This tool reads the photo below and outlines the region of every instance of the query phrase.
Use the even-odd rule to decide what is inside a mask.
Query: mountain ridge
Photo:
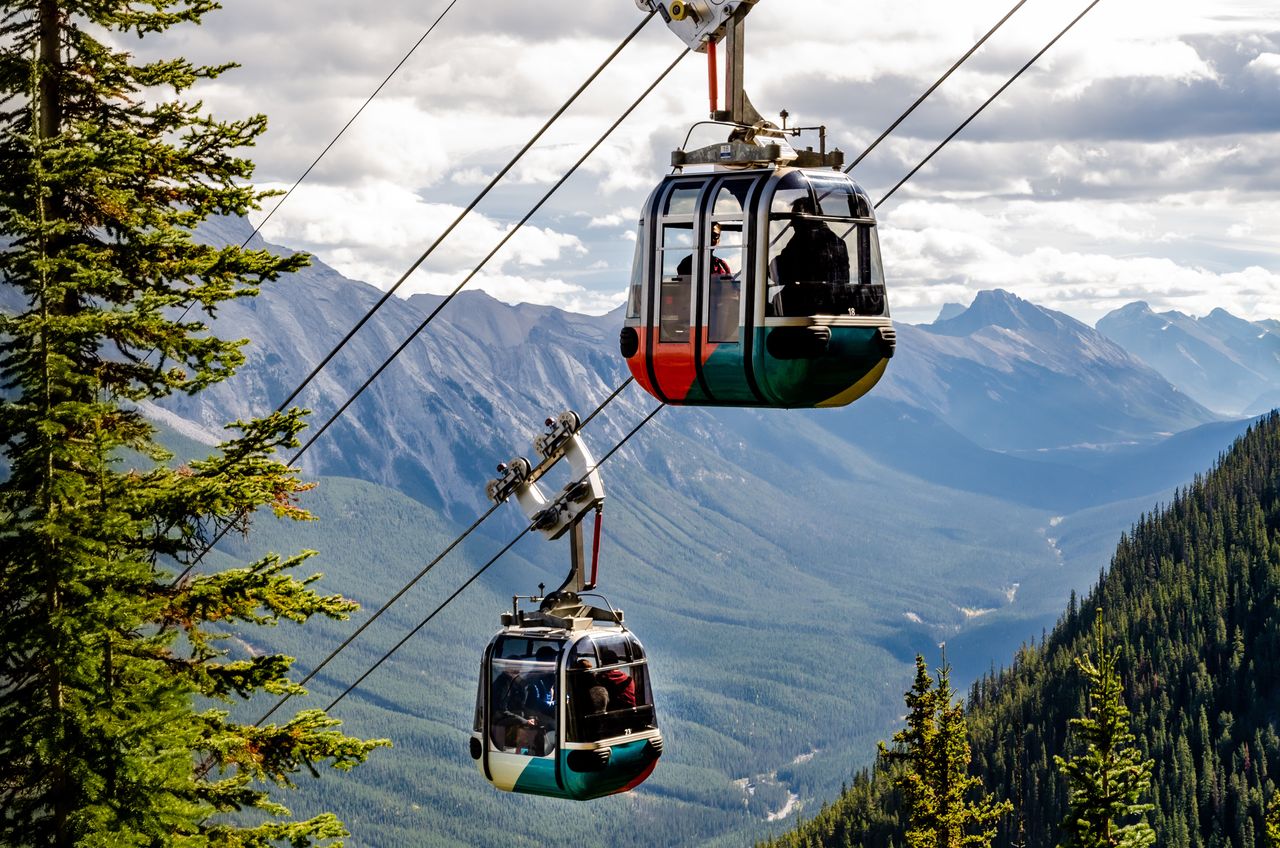
[[[881,387],[848,409],[816,411],[665,409],[607,467],[606,580],[654,658],[673,746],[657,776],[632,799],[669,821],[653,832],[689,833],[679,816],[749,801],[732,780],[776,772],[786,777],[786,792],[810,800],[831,795],[848,772],[850,758],[864,756],[898,707],[890,681],[907,672],[912,652],[945,640],[968,639],[979,671],[1054,616],[1068,592],[1089,582],[1099,569],[1092,544],[1056,547],[1055,519],[1089,512],[1088,539],[1119,536],[1127,519],[1103,509],[1109,498],[1126,496],[1153,503],[1183,481],[1175,470],[1133,475],[1124,458],[1163,448],[1183,465],[1217,449],[1200,440],[1179,443],[1159,434],[1189,421],[1201,427],[1243,427],[1198,409],[1158,375],[1072,325],[1034,315],[1022,330],[943,335],[903,324],[901,349]],[[527,452],[543,418],[568,407],[588,412],[627,376],[617,352],[617,315],[581,316],[544,306],[508,306],[481,292],[463,292],[304,457],[305,472],[324,481],[341,476],[406,495],[425,509],[431,524],[461,528],[487,508],[482,486],[497,462]],[[256,302],[227,304],[213,331],[256,339],[236,380],[197,399],[175,398],[166,408],[187,420],[209,424],[274,406],[382,293],[321,265],[268,287]],[[524,558],[486,573],[443,630],[393,664],[358,714],[381,722],[384,708],[419,721],[466,724],[468,683],[449,685],[450,700],[394,692],[395,680],[437,663],[468,679],[475,675],[449,651],[477,654],[506,596],[558,579],[560,548],[526,548]],[[317,424],[441,303],[437,296],[393,297],[301,397]],[[426,769],[433,780],[462,780],[459,814],[530,808],[522,801],[494,801],[450,732],[437,728],[422,742],[417,724],[406,728],[418,766],[396,758],[378,780],[399,787],[410,768]],[[343,505],[324,537],[289,536],[297,546],[353,550],[357,568],[332,572],[325,585],[365,593],[373,564],[361,564],[360,535],[412,535],[411,529],[358,522],[359,507]],[[621,394],[584,434],[600,454],[657,405],[634,386]],[[837,734],[814,710],[836,710],[850,689],[860,693],[856,717]],[[850,666],[836,681],[810,663],[814,654],[838,643]],[[499,511],[485,537],[495,544],[524,525],[513,506]],[[1110,407],[1132,380],[1152,402],[1117,415]],[[373,846],[417,844],[391,823],[381,823]],[[942,387],[936,396],[893,388],[896,373]],[[1087,347],[1115,357],[1114,370],[1092,374]],[[989,433],[993,418],[1020,435],[1016,451]],[[621,810],[574,812],[575,829]],[[760,802],[732,830],[764,826]],[[763,638],[771,644],[767,665],[750,646]],[[1060,445],[1104,441],[1111,446],[1061,451]],[[1059,419],[1056,432],[1037,432],[1045,417]],[[460,833],[455,821],[430,832]],[[792,687],[806,694],[803,702],[788,701]],[[396,582],[379,566],[379,586]],[[490,553],[467,554],[469,568]],[[1036,347],[1060,344],[1041,358]],[[812,760],[792,761],[816,747]]]
[[[1280,333],[1266,322],[1248,322],[1218,307],[1200,319],[1174,310],[1155,312],[1146,303],[1138,302],[1113,311],[1098,321],[1097,329],[1149,364],[1176,386],[1211,408],[1226,414],[1258,414],[1266,398],[1278,396],[1276,389],[1280,379]]]

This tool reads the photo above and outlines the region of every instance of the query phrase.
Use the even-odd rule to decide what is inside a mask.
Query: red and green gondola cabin
[[[873,207],[865,191],[839,170],[797,169],[782,167],[671,175],[649,197],[641,219],[621,348],[634,379],[659,401],[679,405],[774,407],[834,407],[849,404],[874,387],[892,356],[896,339],[889,312]]]
[[[633,790],[651,774],[663,750],[663,738],[657,724],[645,653],[639,641],[621,626],[596,626],[586,630],[511,626],[496,635],[484,653],[470,751],[483,775],[498,789],[581,801]]]

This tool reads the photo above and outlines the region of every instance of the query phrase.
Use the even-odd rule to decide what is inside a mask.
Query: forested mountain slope
[[[740,845],[763,834],[772,815],[835,794],[852,765],[866,762],[897,716],[913,653],[943,640],[966,639],[978,671],[1051,622],[1073,588],[1087,587],[1133,510],[1107,507],[1135,497],[1147,509],[1245,427],[1242,422],[1217,422],[1154,372],[1076,322],[998,293],[945,335],[904,329],[890,374],[872,396],[846,409],[809,411],[666,409],[609,463],[602,574],[610,600],[622,607],[649,651],[668,750],[655,776],[633,794],[584,806],[499,795],[486,786],[465,747],[478,657],[512,595],[564,577],[565,547],[528,541],[502,560],[339,706],[351,727],[394,738],[396,747],[369,764],[358,787],[326,781],[303,789],[308,802],[341,811],[363,844],[377,848],[535,844],[624,844],[641,831],[644,845]],[[618,316],[580,316],[547,307],[501,304],[481,292],[463,292],[308,452],[302,463],[321,483],[304,501],[322,520],[302,527],[256,528],[252,550],[317,549],[325,588],[360,601],[360,623],[486,507],[482,488],[496,462],[526,451],[544,416],[565,408],[591,411],[625,376],[616,352]],[[212,330],[222,336],[255,340],[235,380],[195,399],[173,398],[153,412],[184,434],[212,436],[223,421],[273,408],[378,298],[379,292],[316,263],[250,302],[226,304]],[[508,507],[339,658],[290,708],[327,703],[513,536],[524,522]],[[318,426],[430,313],[438,298],[391,299],[299,398]],[[654,407],[651,399],[631,386],[585,433],[594,451],[608,449]],[[308,669],[351,629],[334,626],[320,636],[279,629],[266,638]],[[991,420],[1018,431],[1019,456],[986,446]],[[241,221],[208,238],[238,244],[248,233]],[[222,546],[241,558],[252,554],[230,538]]]
[[[1012,668],[974,684],[968,720],[975,752],[973,767],[991,792],[1014,801],[1016,811],[1004,821],[995,845],[1046,848],[1058,844],[1065,800],[1064,783],[1053,764],[1054,754],[1063,754],[1068,721],[1081,713],[1085,693],[1072,659],[1086,652],[1096,608],[1103,609],[1113,642],[1122,646],[1121,670],[1134,727],[1144,753],[1155,760],[1152,821],[1159,845],[1173,848],[1253,848],[1260,843],[1264,805],[1275,790],[1274,776],[1280,765],[1280,608],[1280,415],[1272,414],[1248,430],[1211,472],[1181,491],[1165,509],[1142,516],[1120,543],[1109,570],[1083,603],[1072,605],[1043,645],[1023,648]],[[780,846],[902,845],[892,812],[896,802],[880,774],[860,776],[841,799],[804,826],[773,844]]]

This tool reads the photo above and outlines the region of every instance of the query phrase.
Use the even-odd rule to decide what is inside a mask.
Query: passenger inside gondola
[[[812,199],[805,195],[791,204],[790,236],[771,264],[777,289],[771,293],[772,314],[782,318],[834,313],[835,307],[833,293],[849,289],[851,273],[848,247],[844,240],[834,232],[826,221],[810,217],[817,214]]]
[[[557,735],[556,696],[556,664],[560,648],[557,642],[519,638],[508,638],[500,641],[493,663],[490,690],[490,740],[496,750],[533,756],[545,756],[555,748]]]
[[[500,751],[518,750],[522,736],[526,739],[537,723],[525,713],[525,689],[518,672],[509,669],[502,671],[491,684],[491,710],[490,737],[493,744]]]
[[[585,640],[574,646],[569,670],[568,687],[572,694],[571,703],[579,705],[568,714],[573,723],[568,732],[570,741],[593,741],[615,737],[654,726],[655,719],[642,648],[633,640],[618,638],[601,640],[595,643]]]
[[[588,658],[581,658],[576,661],[575,670],[581,673],[576,677],[580,694],[580,702],[584,704],[585,715],[599,715],[608,711],[610,701],[609,690],[590,674],[594,667],[593,661]]]
[[[625,662],[625,657],[621,657],[608,647],[602,647],[600,652],[602,665],[606,667],[596,675],[597,680],[608,689],[610,709],[628,709],[636,707],[635,682],[628,668],[616,665]]]

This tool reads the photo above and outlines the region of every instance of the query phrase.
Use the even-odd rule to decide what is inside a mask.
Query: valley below
[[[959,686],[1009,662],[1019,645],[1039,640],[1070,601],[1097,580],[1123,531],[1212,464],[1249,420],[1212,412],[1092,328],[1003,292],[985,292],[963,313],[934,325],[900,325],[898,353],[880,387],[847,409],[815,411],[664,409],[602,468],[607,493],[600,584],[649,652],[666,752],[653,776],[635,792],[586,804],[500,794],[489,787],[466,752],[480,655],[512,597],[559,583],[568,567],[566,546],[529,534],[334,709],[350,733],[393,739],[350,779],[303,779],[294,810],[334,809],[362,847],[540,845],[552,839],[586,845],[743,845],[777,832],[834,796],[896,726],[917,651],[936,664],[944,647]],[[260,552],[314,549],[322,587],[362,603],[352,622],[257,632],[239,650],[283,650],[305,674],[488,508],[482,490],[496,463],[529,453],[544,418],[569,408],[590,413],[625,377],[616,349],[617,316],[582,316],[464,293],[306,454],[302,467],[318,484],[302,503],[318,521],[288,524],[260,516],[250,536],[223,541],[212,565],[228,565]],[[228,383],[155,412],[182,455],[196,455],[224,422],[273,407],[372,302],[378,292],[317,264],[244,305],[228,304],[213,330],[256,339],[241,374]],[[511,504],[498,512],[330,664],[288,709],[324,706],[520,532],[525,520]],[[439,300],[392,300],[298,399],[320,423]],[[597,455],[610,449],[657,404],[631,385],[583,433]]]

